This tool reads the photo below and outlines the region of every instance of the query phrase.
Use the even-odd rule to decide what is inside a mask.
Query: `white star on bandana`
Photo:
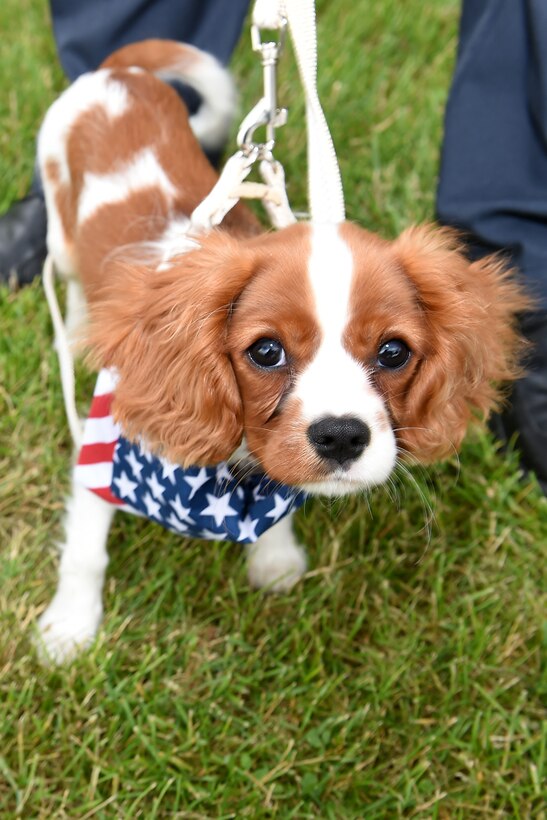
[[[274,523],[278,521],[286,512],[290,506],[292,502],[292,498],[283,499],[277,492],[274,496],[274,508],[265,514],[267,518],[268,517],[272,517]]]
[[[179,495],[177,494],[174,499],[169,502],[171,506],[174,510],[177,516],[181,521],[185,521],[191,524],[195,523],[193,519],[189,516],[190,508],[184,507],[182,503]]]
[[[256,533],[256,526],[258,522],[258,518],[253,520],[248,515],[245,519],[239,522],[239,536],[241,540],[247,540],[252,542],[256,541],[257,536]]]
[[[226,540],[228,534],[216,532],[207,529],[203,529],[199,534],[199,537],[204,539],[209,540],[219,541]]]
[[[140,481],[141,473],[143,469],[143,465],[141,463],[137,458],[134,451],[132,449],[127,456],[126,459],[128,463],[132,470],[133,474],[138,481]]]
[[[165,519],[167,523],[177,531],[177,532],[184,533],[188,532],[188,526],[184,523],[180,521],[174,513],[171,513],[170,516]]]
[[[205,484],[210,478],[205,468],[200,468],[199,472],[197,476],[192,476],[186,475],[183,480],[192,487],[191,493],[190,491],[189,499],[192,499],[195,494],[203,484]]]
[[[228,492],[219,497],[208,494],[206,496],[209,505],[200,512],[204,515],[213,515],[217,528],[222,523],[227,516],[233,515],[237,515],[237,511],[234,508],[230,507],[231,493]]]
[[[158,479],[156,473],[153,471],[149,478],[146,478],[146,482],[150,489],[154,498],[155,499],[163,502],[163,497],[165,490],[165,488]]]
[[[162,478],[167,479],[174,485],[176,483],[175,472],[179,469],[177,465],[170,462],[165,459],[160,459],[162,466]]]
[[[231,472],[228,466],[224,461],[217,467],[217,480],[219,484],[223,481],[229,482],[233,481],[233,477]]]
[[[148,516],[156,518],[161,519],[160,512],[160,504],[153,500],[150,494],[147,492],[143,497],[143,501],[146,507]]]
[[[114,479],[114,483],[118,488],[121,495],[130,499],[134,503],[136,503],[136,496],[134,491],[138,487],[138,483],[130,480],[125,471],[121,471],[120,478]]]

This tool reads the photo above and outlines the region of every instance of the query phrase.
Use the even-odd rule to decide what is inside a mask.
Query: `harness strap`
[[[259,170],[264,183],[244,182],[259,157],[259,147],[255,146],[251,152],[238,151],[227,161],[217,182],[211,191],[192,213],[189,234],[194,235],[204,232],[221,223],[228,212],[236,205],[240,198],[261,199],[275,229],[284,227],[296,221],[289,204],[286,192],[283,167],[273,159],[260,161]]]
[[[45,261],[43,271],[43,284],[55,333],[55,344],[59,362],[62,390],[67,418],[71,434],[76,448],[80,448],[83,432],[82,423],[76,408],[74,366],[73,357],[65,326],[57,298],[54,285],[55,275],[54,265],[52,257],[48,254]]]

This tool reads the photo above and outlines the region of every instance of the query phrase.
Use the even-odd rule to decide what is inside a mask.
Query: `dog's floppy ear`
[[[94,364],[116,368],[119,375],[113,407],[114,414],[126,436],[142,440],[154,450],[181,464],[212,464],[228,458],[242,438],[242,409],[239,391],[225,345],[226,326],[233,303],[252,275],[253,257],[243,250],[240,243],[224,235],[213,233],[204,238],[200,247],[179,257],[163,270],[125,261],[112,260],[105,275],[107,282],[90,311],[90,325],[87,341]]]
[[[465,256],[456,232],[449,229],[425,226],[409,228],[393,243],[397,258],[412,282],[425,319],[428,339],[426,353],[397,417],[402,447],[423,463],[448,456],[460,445],[472,415],[486,417],[499,403],[501,384],[519,376],[518,358],[523,345],[516,329],[516,315],[529,306],[529,301],[500,258],[492,255],[471,263]]]

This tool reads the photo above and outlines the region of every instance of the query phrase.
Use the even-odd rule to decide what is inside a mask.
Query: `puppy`
[[[167,41],[148,41],[116,51],[97,72],[81,76],[50,108],[39,136],[39,157],[48,211],[48,246],[57,269],[68,281],[68,323],[72,332],[85,323],[85,339],[97,366],[112,368],[117,376],[112,411],[125,436],[178,465],[214,465],[232,458],[244,442],[248,457],[269,479],[310,494],[341,495],[360,492],[386,481],[400,458],[427,464],[456,451],[473,416],[485,416],[498,400],[498,384],[516,377],[519,340],[514,328],[514,315],[526,302],[496,257],[469,263],[451,230],[414,226],[390,242],[349,223],[331,225],[300,224],[265,234],[251,213],[238,204],[217,229],[196,239],[188,239],[189,216],[218,179],[199,145],[214,149],[224,142],[235,96],[228,75],[214,59],[190,47]],[[115,507],[75,481],[68,505],[58,591],[38,623],[46,655],[60,662],[93,639],[102,615],[102,584],[107,563],[106,540]],[[250,583],[276,590],[289,589],[306,569],[304,550],[295,542],[288,515],[248,548]],[[176,78],[194,86],[205,99],[199,113],[192,118],[165,78]]]

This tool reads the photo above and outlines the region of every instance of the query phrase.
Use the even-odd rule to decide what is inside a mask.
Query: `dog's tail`
[[[204,148],[214,150],[222,147],[227,139],[236,106],[236,91],[231,75],[215,57],[195,47],[170,40],[150,39],[128,45],[116,51],[102,63],[101,68],[142,68],[152,73],[162,80],[183,82],[196,90],[202,98],[202,103],[198,111],[190,117],[190,123],[193,131]]]

